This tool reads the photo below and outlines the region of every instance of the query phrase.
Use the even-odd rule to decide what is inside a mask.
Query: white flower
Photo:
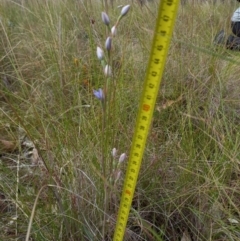
[[[104,69],[104,72],[105,76],[110,77],[112,75],[112,71],[111,66],[107,65],[106,65]]]
[[[126,158],[127,157],[126,153],[122,153],[119,158],[119,163],[122,163]]]
[[[116,36],[117,32],[116,26],[114,25],[111,29],[112,36]]]
[[[97,47],[97,56],[99,60],[102,60],[104,57],[104,51],[99,47]]]
[[[125,16],[128,12],[130,8],[130,5],[127,5],[123,7],[121,11],[121,16]]]

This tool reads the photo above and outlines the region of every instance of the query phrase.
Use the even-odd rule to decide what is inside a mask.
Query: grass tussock
[[[105,130],[102,125],[105,117],[100,102],[93,96],[93,90],[101,88],[106,80],[96,54],[97,45],[103,49],[107,34],[101,19],[101,12],[106,10],[101,2],[65,0],[53,1],[9,1],[0,2],[0,193],[0,240],[57,240],[61,241],[112,240],[127,160],[120,164],[116,164],[121,153],[129,153],[140,96],[142,89],[157,13],[158,1],[153,1],[142,6],[136,2],[132,4],[131,10],[119,26],[117,36],[114,40],[111,59],[114,70],[114,101],[109,103]],[[239,53],[230,51],[212,44],[215,34],[223,27],[229,34],[229,17],[236,7],[233,3],[195,2],[180,6],[169,53],[142,165],[124,240],[196,241],[209,240],[240,240],[239,174],[240,121],[239,78]],[[109,5],[108,14],[113,24],[120,12],[114,0],[113,8]],[[119,153],[114,156],[110,153],[115,146]]]

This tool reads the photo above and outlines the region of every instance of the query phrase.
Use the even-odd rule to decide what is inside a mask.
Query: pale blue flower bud
[[[111,49],[112,42],[112,38],[110,37],[108,37],[105,43],[105,47],[107,51],[110,51]]]
[[[116,26],[114,25],[111,29],[111,33],[113,37],[116,36],[117,32]]]
[[[115,148],[113,148],[111,153],[113,157],[116,157],[117,153],[117,149]]]
[[[104,58],[104,54],[103,50],[99,47],[97,47],[97,56],[99,60],[102,60]]]
[[[123,162],[126,158],[127,157],[126,153],[122,153],[119,158],[119,164]]]
[[[105,12],[102,12],[102,20],[105,25],[109,26],[110,22],[110,20],[108,16]]]
[[[127,5],[123,7],[121,11],[121,16],[125,16],[128,12],[130,8],[130,5]]]
[[[116,172],[118,173],[115,174],[115,183],[120,179],[122,172],[120,170]]]

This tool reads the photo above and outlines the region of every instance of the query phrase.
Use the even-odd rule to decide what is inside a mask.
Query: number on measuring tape
[[[158,51],[162,51],[163,49],[163,45],[158,45],[157,48]]]

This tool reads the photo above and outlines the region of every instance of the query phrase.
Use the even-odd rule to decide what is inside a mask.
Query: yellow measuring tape
[[[131,149],[129,159],[120,205],[113,241],[122,241],[124,236],[126,226],[135,189],[140,168],[144,150],[150,126],[154,108],[160,85],[163,73],[170,42],[180,0],[161,0],[156,24],[154,37],[146,76],[138,115]]]

